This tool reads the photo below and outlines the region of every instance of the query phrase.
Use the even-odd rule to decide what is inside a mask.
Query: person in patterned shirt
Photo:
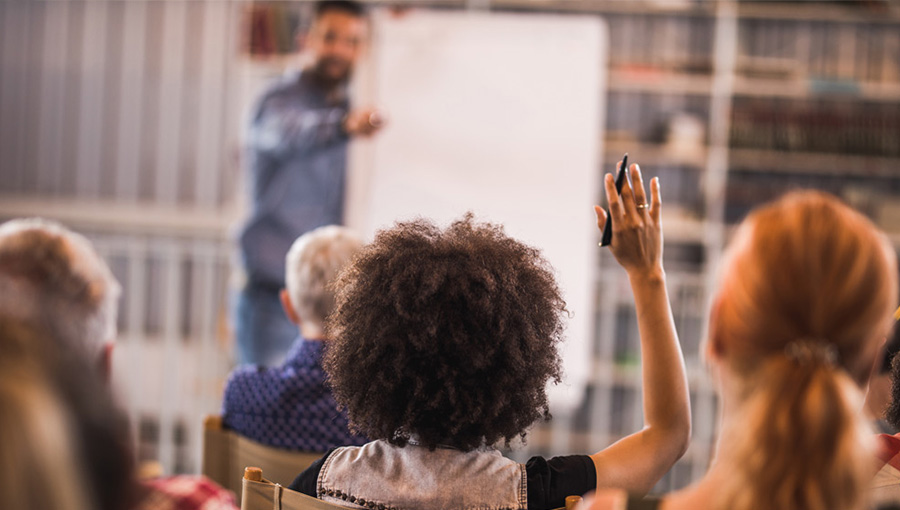
[[[269,446],[307,452],[323,452],[335,446],[366,444],[366,438],[349,432],[347,416],[338,410],[330,391],[325,384],[325,374],[321,362],[328,342],[325,337],[324,322],[334,306],[334,293],[330,285],[363,245],[362,241],[346,227],[326,226],[307,233],[295,240],[286,257],[286,287],[280,295],[285,314],[300,330],[284,364],[278,367],[244,366],[233,372],[226,385],[223,409],[223,419],[225,426],[250,439]]]

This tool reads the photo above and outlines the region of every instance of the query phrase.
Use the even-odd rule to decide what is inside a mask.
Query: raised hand
[[[617,194],[613,175],[605,175],[605,185],[612,222],[613,234],[610,249],[618,262],[626,269],[632,289],[641,343],[641,364],[644,419],[643,427],[606,448],[592,455],[598,479],[598,488],[620,488],[629,493],[642,494],[651,489],[685,452],[689,443],[691,427],[690,403],[685,367],[669,303],[662,261],[661,201],[658,179],[651,180],[651,196],[649,204],[638,165],[629,168],[633,187],[627,182],[623,183],[621,196]],[[595,206],[599,229],[604,229],[607,215],[603,209]]]
[[[662,270],[662,255],[661,202],[658,178],[651,180],[651,198],[649,204],[638,164],[632,164],[629,169],[634,189],[627,179],[623,182],[621,197],[616,191],[613,174],[606,174],[604,182],[612,221],[613,235],[610,249],[616,259],[626,270],[629,274],[653,272]],[[603,208],[594,206],[598,221],[598,228],[603,229],[606,224],[607,215]]]

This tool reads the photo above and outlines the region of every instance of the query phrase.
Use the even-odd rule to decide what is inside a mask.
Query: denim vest
[[[527,478],[525,466],[504,457],[497,450],[481,449],[468,452],[447,448],[439,448],[434,451],[412,444],[401,448],[382,441],[373,441],[361,447],[344,447],[336,449],[324,462],[317,481],[317,498],[352,508],[379,510],[438,510],[449,509],[472,510],[527,510]]]

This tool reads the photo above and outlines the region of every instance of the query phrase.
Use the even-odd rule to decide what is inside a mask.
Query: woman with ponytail
[[[721,426],[716,459],[707,475],[691,487],[654,502],[629,500],[620,490],[597,493],[591,509],[656,508],[670,510],[861,510],[867,507],[867,490],[874,474],[874,438],[862,412],[863,392],[880,346],[889,331],[897,294],[896,256],[888,242],[868,220],[826,193],[794,192],[752,213],[739,228],[724,261],[720,286],[711,312],[710,335],[704,350],[720,394]]]

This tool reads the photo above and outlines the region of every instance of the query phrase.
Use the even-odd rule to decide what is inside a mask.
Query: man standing
[[[355,1],[326,0],[315,3],[315,20],[303,44],[312,58],[311,64],[300,72],[289,75],[272,86],[259,100],[249,129],[247,154],[252,184],[252,211],[240,234],[240,248],[247,281],[237,300],[236,334],[238,362],[273,366],[282,362],[296,335],[296,328],[282,312],[279,294],[285,278],[285,256],[292,242],[303,233],[324,225],[343,223],[344,195],[348,141],[353,136],[368,136],[376,132],[381,124],[378,114],[373,108],[350,110],[347,92],[350,77],[367,39],[368,23],[364,7]]]

